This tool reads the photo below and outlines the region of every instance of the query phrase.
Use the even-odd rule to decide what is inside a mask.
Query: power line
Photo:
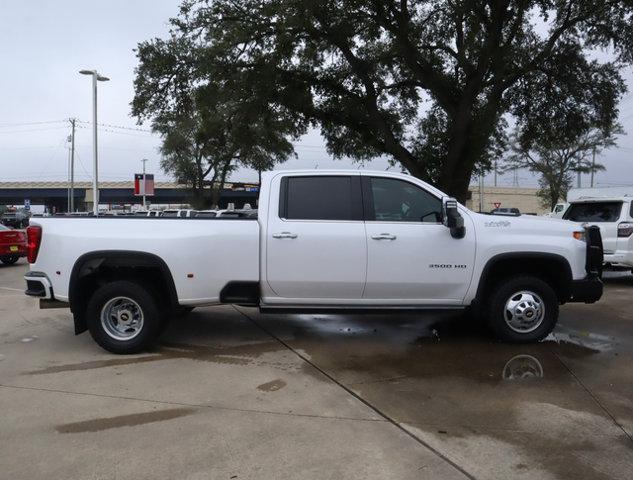
[[[27,126],[38,125],[51,124],[58,123],[62,123],[68,121],[65,119],[63,120],[58,120],[44,121],[32,122],[10,123],[6,123],[0,124],[0,128],[12,127]]]
[[[39,128],[23,130],[15,130],[5,131],[7,130],[0,131],[0,134],[12,134],[21,133],[36,132],[54,130],[65,129],[68,127],[64,126],[61,126],[57,127],[51,127]]]
[[[126,130],[143,132],[152,133],[154,133],[150,130],[137,127],[133,127],[111,124],[101,123],[97,123],[98,126]],[[87,121],[77,120],[78,123],[80,123],[92,125],[92,123]]]

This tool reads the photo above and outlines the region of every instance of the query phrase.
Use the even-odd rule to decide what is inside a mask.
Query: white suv
[[[601,230],[604,252],[604,266],[631,269],[633,273],[633,196],[625,196],[620,197],[598,198],[589,198],[579,199],[571,202],[564,215],[564,219],[585,224],[598,226]]]

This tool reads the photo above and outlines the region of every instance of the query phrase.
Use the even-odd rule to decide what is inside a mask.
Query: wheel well
[[[93,292],[104,284],[116,280],[135,280],[142,284],[150,286],[158,294],[158,298],[164,299],[167,308],[175,308],[178,304],[174,282],[169,269],[162,259],[152,254],[135,252],[119,251],[106,251],[104,252],[94,252],[84,255],[77,260],[72,271],[69,286],[69,303],[75,322],[75,334],[81,333],[86,330],[85,311],[89,300]]]
[[[571,293],[570,289],[572,278],[571,268],[567,260],[560,255],[543,253],[518,253],[514,254],[503,254],[492,258],[486,265],[482,273],[476,297],[478,302],[483,302],[493,286],[504,278],[521,274],[532,275],[541,279],[549,284],[554,290],[561,304],[569,300]]]

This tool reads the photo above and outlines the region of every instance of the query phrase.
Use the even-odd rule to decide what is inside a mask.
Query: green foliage
[[[153,41],[138,48],[142,71],[144,59],[160,54],[167,56],[148,71],[156,77],[155,69],[162,70],[161,82],[151,82],[157,99],[178,97],[180,79],[185,78],[196,86],[216,82],[247,99],[256,98],[293,125],[297,134],[314,125],[320,128],[330,152],[337,157],[348,156],[361,161],[384,154],[416,176],[429,180],[450,194],[465,199],[473,170],[486,169],[505,147],[505,123],[508,116],[525,114],[526,99],[539,97],[544,85],[538,82],[541,70],[546,69],[552,82],[547,88],[569,90],[565,85],[571,81],[576,88],[586,88],[596,75],[607,80],[599,94],[614,106],[621,91],[619,69],[633,59],[633,2],[629,1],[547,0],[464,1],[442,0],[231,0],[196,1],[184,1],[179,17],[173,20],[173,37],[167,42]],[[613,63],[587,60],[592,50],[609,47],[613,53]],[[573,97],[581,106],[589,100],[589,94]],[[137,89],[144,90],[143,80],[137,80]]]
[[[573,182],[574,174],[596,172],[605,168],[601,164],[593,165],[592,155],[614,145],[616,135],[623,133],[621,127],[617,122],[618,113],[616,101],[625,91],[625,86],[619,74],[617,65],[612,62],[599,63],[585,58],[580,47],[572,42],[564,45],[524,81],[520,82],[515,92],[512,111],[516,120],[513,151],[506,163],[506,168],[526,168],[538,174],[540,189],[538,193],[543,205],[551,209],[560,200],[565,198]]]
[[[135,94],[131,112],[141,120],[151,119],[153,130],[161,134],[163,141],[161,148],[162,157],[161,166],[164,171],[172,174],[176,180],[192,187],[194,194],[192,203],[198,207],[217,206],[220,192],[228,175],[239,166],[252,167],[259,171],[271,169],[275,163],[284,161],[295,152],[290,140],[297,137],[299,130],[293,120],[252,92],[229,84],[216,75],[211,75],[204,82],[199,79],[201,60],[205,52],[186,36],[174,36],[168,41],[156,39],[139,44],[137,54],[139,61],[135,81]],[[210,184],[209,195],[205,195],[205,188]]]

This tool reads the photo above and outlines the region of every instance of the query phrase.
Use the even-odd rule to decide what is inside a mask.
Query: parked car
[[[30,211],[23,209],[19,209],[17,210],[8,210],[3,213],[0,218],[0,223],[8,227],[17,228],[25,228],[29,225]]]
[[[216,210],[200,210],[198,211],[194,211],[192,215],[191,216],[195,218],[216,218],[217,216],[218,211]]]
[[[521,214],[520,210],[517,208],[512,208],[502,207],[498,208],[492,209],[490,213],[494,215],[516,216],[520,216]]]
[[[88,330],[99,345],[114,353],[137,353],[152,344],[173,312],[204,305],[233,304],[257,306],[264,312],[303,312],[317,309],[322,312],[389,310],[395,314],[403,311],[433,308],[480,310],[497,339],[510,342],[535,342],[550,334],[558,319],[559,306],[568,302],[596,303],[603,293],[599,272],[603,260],[599,229],[560,220],[546,220],[536,217],[497,217],[472,212],[427,183],[407,175],[388,172],[306,170],[263,173],[258,218],[222,217],[207,221],[168,218],[156,223],[133,218],[41,218],[28,227],[30,271],[26,275],[26,294],[70,306],[77,334]]]
[[[25,231],[15,230],[11,229],[3,225],[0,225],[0,261],[4,264],[14,264],[22,257],[26,256],[27,250],[27,237]]]
[[[563,202],[564,203],[559,203],[555,205],[552,211],[548,214],[545,214],[549,217],[554,218],[563,218],[565,212],[569,206],[569,203]]]
[[[563,218],[571,221],[599,227],[603,241],[605,266],[621,269],[629,269],[633,272],[633,195],[607,198],[586,198],[572,201]]]
[[[226,218],[232,217],[235,218],[257,218],[257,210],[250,209],[246,210],[235,210],[237,209],[230,210],[219,210],[216,215],[217,217]]]
[[[195,210],[191,209],[168,209],[162,211],[162,217],[173,218],[189,218],[193,217]]]
[[[132,213],[132,215],[136,217],[157,217],[161,216],[161,212],[157,210],[139,210]]]

